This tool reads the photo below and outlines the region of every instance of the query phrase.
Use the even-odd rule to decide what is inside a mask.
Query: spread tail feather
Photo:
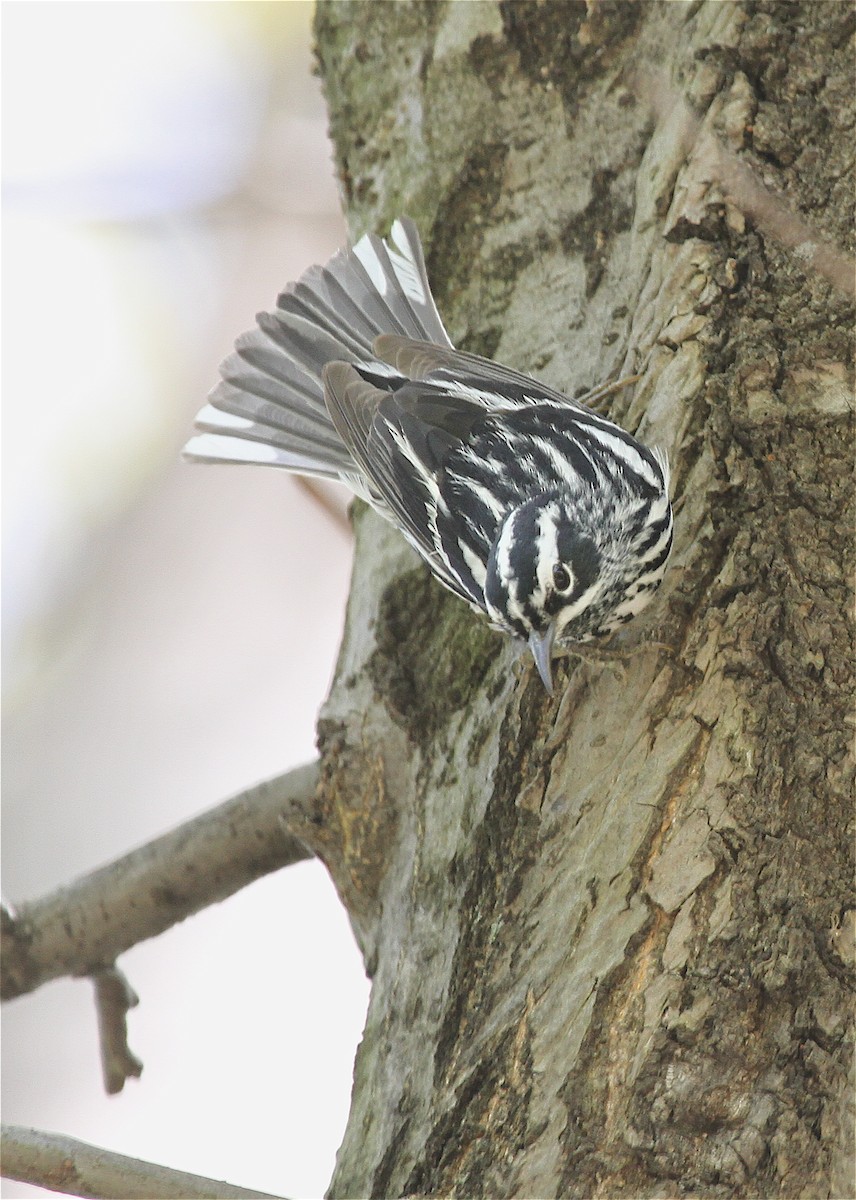
[[[389,242],[369,233],[351,249],[337,252],[325,267],[313,266],[279,295],[275,312],[258,314],[256,328],[237,339],[234,352],[221,364],[221,379],[196,419],[197,434],[186,445],[183,456],[194,461],[256,463],[346,481],[354,487],[354,463],[327,411],[322,376],[325,365],[336,360],[362,364],[375,376],[393,376],[398,373],[373,352],[373,342],[385,333],[452,346],[430,292],[418,231],[409,218],[394,222]]]

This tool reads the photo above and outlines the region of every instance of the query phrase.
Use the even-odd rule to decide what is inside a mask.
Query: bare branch
[[[5,911],[2,927],[3,972],[2,999],[8,999],[31,991],[56,977],[94,974],[113,965],[117,956],[132,946],[163,931],[205,907],[222,900],[265,874],[313,856],[305,844],[287,831],[290,814],[304,826],[310,817],[319,769],[314,762],[257,785],[119,859],[42,898]]]
[[[3,1125],[2,1130],[2,1173],[5,1177],[71,1195],[119,1200],[235,1200],[248,1197],[258,1200],[279,1200],[271,1194],[246,1189],[119,1154],[61,1135],[14,1126]]]
[[[95,992],[104,1085],[108,1094],[117,1094],[121,1091],[127,1078],[140,1076],[144,1065],[131,1051],[127,1040],[127,1012],[139,1003],[139,999],[122,971],[115,965],[97,972],[92,976]]]

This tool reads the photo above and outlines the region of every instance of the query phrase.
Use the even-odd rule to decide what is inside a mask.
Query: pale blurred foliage
[[[312,757],[314,720],[335,659],[347,588],[350,542],[346,529],[290,479],[262,470],[188,467],[177,453],[231,343],[289,279],[334,250],[344,239],[318,82],[311,76],[309,3],[18,3],[4,5],[4,287],[3,436],[4,542],[4,892],[14,903],[57,886],[264,776]],[[279,874],[129,954],[121,961],[142,1000],[130,1018],[130,1040],[146,1069],[117,1099],[102,1096],[89,984],[56,983],[4,1010],[4,1120],[56,1130],[174,1166],[293,1196],[322,1194],[347,1115],[353,1054],[365,1011],[367,987],[344,914],[320,865],[308,864]],[[7,1181],[4,1196],[45,1194]]]

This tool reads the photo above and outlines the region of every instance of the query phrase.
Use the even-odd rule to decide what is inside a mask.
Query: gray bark
[[[576,393],[619,373],[642,372],[636,390],[615,395],[612,416],[670,454],[679,513],[676,551],[663,593],[621,643],[662,642],[627,657],[622,676],[606,665],[568,658],[552,700],[517,651],[433,583],[400,538],[370,513],[358,512],[356,569],[337,676],[319,726],[323,778],[312,828],[294,830],[324,857],[351,915],[374,985],[356,1068],[352,1111],[330,1195],[852,1197],[852,1076],[848,1079],[854,916],[849,741],[851,667],[849,613],[852,306],[817,264],[831,257],[845,280],[852,233],[851,5],[707,3],[486,3],[319,4],[318,55],[353,235],[407,213],[422,227],[438,302],[455,342]]]

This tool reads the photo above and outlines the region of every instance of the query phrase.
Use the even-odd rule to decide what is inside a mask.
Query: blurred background
[[[4,725],[3,892],[13,904],[42,894],[158,835],[251,784],[313,757],[315,716],[328,688],[343,622],[351,553],[343,492],[322,503],[293,478],[259,468],[183,466],[178,452],[233,340],[290,280],[345,240],[319,83],[311,74],[311,3],[26,3],[3,5],[3,567]],[[344,911],[321,865],[301,864],[274,875],[125,955],[120,962],[142,1001],[129,1018],[130,1046],[144,1061],[143,1076],[109,1099],[102,1089],[91,984],[61,980],[3,1007],[3,1117],[178,1168],[293,1197],[324,1194],[348,1113],[353,1058],[364,1020],[368,987]],[[45,1194],[4,1180],[3,1197]]]

